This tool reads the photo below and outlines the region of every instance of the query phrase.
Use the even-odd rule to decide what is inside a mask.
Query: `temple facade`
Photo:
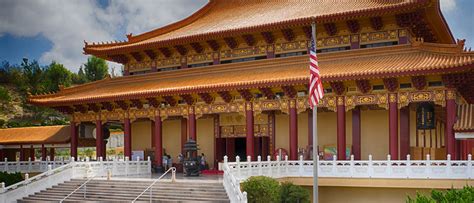
[[[84,53],[119,63],[124,65],[123,77],[110,78],[78,86],[63,88],[55,93],[29,96],[32,104],[54,108],[69,115],[71,119],[71,156],[77,156],[78,128],[82,125],[95,126],[96,149],[98,157],[105,157],[104,129],[109,125],[124,125],[124,155],[130,157],[133,151],[144,151],[160,157],[165,153],[175,158],[182,150],[183,143],[189,139],[196,140],[212,168],[216,168],[224,155],[246,157],[285,155],[294,160],[302,156],[306,159],[312,159],[312,117],[308,102],[309,65],[308,47],[311,36],[311,22],[317,23],[317,49],[325,95],[318,107],[318,151],[321,159],[349,159],[352,154],[355,159],[386,159],[388,154],[393,159],[424,159],[428,153],[434,159],[446,159],[448,154],[454,159],[465,159],[474,147],[469,140],[474,124],[459,112],[468,112],[474,100],[474,52],[464,49],[464,40],[455,40],[440,10],[438,0],[304,1],[297,3],[290,1],[264,1],[210,0],[208,4],[187,18],[172,24],[138,35],[128,34],[126,41],[90,43],[85,41]],[[460,129],[467,137],[455,139],[455,126],[464,126]],[[156,167],[162,166],[162,159],[153,157]]]

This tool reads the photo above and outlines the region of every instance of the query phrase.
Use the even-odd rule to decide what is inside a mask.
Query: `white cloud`
[[[52,42],[52,48],[43,54],[39,60],[43,63],[48,63],[53,60],[65,64],[69,69],[76,71],[88,59],[82,52],[84,39],[89,42],[106,41],[112,41],[119,36],[122,40],[127,33],[139,34],[178,20],[189,15],[206,3],[205,0],[196,1],[190,0],[136,0],[132,1],[120,0],[111,0],[106,8],[102,8],[95,0],[71,0],[67,1],[59,0],[1,0],[0,5],[0,36],[6,33],[21,37],[32,37],[40,34]],[[117,64],[111,63],[109,64],[117,67],[116,71],[120,69]]]
[[[456,2],[456,0],[440,0],[440,2],[441,8],[443,13],[446,13],[451,12],[455,10],[457,5]]]

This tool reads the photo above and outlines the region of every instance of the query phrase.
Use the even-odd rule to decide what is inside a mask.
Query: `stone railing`
[[[450,155],[447,156],[447,160],[431,160],[428,154],[425,160],[410,160],[409,154],[406,160],[392,160],[388,154],[387,160],[372,160],[372,156],[369,156],[369,160],[354,160],[352,155],[351,160],[345,161],[336,160],[336,157],[329,161],[323,160],[318,161],[318,177],[351,178],[390,179],[474,179],[474,169],[471,155],[468,156],[468,160],[452,160]],[[247,202],[246,193],[240,190],[240,182],[241,182],[252,176],[266,176],[274,178],[291,177],[313,177],[313,160],[304,160],[301,155],[300,160],[290,161],[287,156],[281,161],[277,156],[277,160],[272,161],[268,155],[267,161],[262,161],[260,155],[257,161],[253,161],[239,162],[240,158],[236,156],[236,162],[227,162],[227,157],[224,157],[224,162],[223,166],[224,174],[224,186],[228,195],[232,202]],[[249,156],[246,160],[250,160]]]
[[[69,163],[71,159],[57,159],[53,161],[50,161],[49,158],[45,161],[37,160],[31,161],[31,158],[27,161],[8,161],[6,157],[3,162],[0,162],[0,171],[12,173],[12,172],[31,173],[35,173],[44,172],[48,170],[48,166],[50,166],[51,165],[53,169],[63,166]]]
[[[76,178],[107,177],[105,176],[126,176],[149,175],[151,174],[151,162],[149,157],[147,161],[128,161],[130,160],[122,161],[101,161],[102,159],[98,161],[80,161],[76,162],[71,158],[71,162],[59,167],[53,169],[52,165],[48,165],[46,172],[42,173],[31,178],[25,173],[25,180],[16,184],[5,187],[5,183],[0,183],[0,203],[5,203],[16,202],[17,200],[66,181]]]

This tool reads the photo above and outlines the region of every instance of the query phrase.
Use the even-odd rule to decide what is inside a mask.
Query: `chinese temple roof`
[[[464,104],[462,105],[458,105],[457,108],[457,120],[453,128],[454,128],[455,131],[460,131],[464,132],[468,131],[470,132],[474,132],[474,104]]]
[[[50,106],[81,104],[92,102],[114,101],[128,99],[135,99],[171,95],[222,91],[288,85],[306,84],[308,80],[308,55],[283,58],[267,59],[253,61],[227,64],[160,72],[107,79],[65,89],[53,94],[30,96],[29,101],[34,104]],[[320,62],[322,82],[392,77],[436,74],[472,70],[474,66],[474,52],[465,52],[462,45],[450,44],[438,44],[415,42],[410,45],[400,45],[387,47],[371,48],[318,54]]]
[[[347,0],[302,0],[297,2],[288,0],[276,0],[272,1],[260,0],[211,0],[208,4],[189,17],[177,22],[136,36],[128,35],[128,42],[94,43],[87,43],[84,49],[85,53],[99,55],[110,54],[116,51],[149,49],[158,46],[166,46],[184,42],[199,41],[221,37],[237,33],[241,34],[292,26],[308,25],[312,22],[323,23],[354,18],[382,15],[389,13],[400,12],[430,7],[428,21],[433,21],[438,33],[445,37],[443,43],[449,43],[453,41],[449,30],[442,17],[433,17],[436,15],[440,16],[438,0],[365,0],[361,1]]]
[[[69,142],[70,138],[70,126],[60,125],[58,126],[51,126],[29,127],[1,129],[0,130],[0,144],[4,145],[9,144],[48,144],[65,143]]]

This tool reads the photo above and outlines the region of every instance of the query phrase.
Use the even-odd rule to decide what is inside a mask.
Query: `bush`
[[[417,193],[416,197],[413,199],[410,197],[408,197],[406,202],[409,203],[449,203],[453,202],[460,203],[469,203],[474,202],[474,187],[470,186],[466,186],[462,189],[451,189],[445,192],[434,190],[431,192],[431,196],[427,196]]]
[[[242,190],[247,192],[248,203],[275,203],[280,202],[280,189],[279,182],[271,178],[262,176],[254,176],[256,177],[251,177],[242,183]]]
[[[302,187],[289,182],[286,182],[281,185],[281,193],[280,191],[281,197],[281,202],[284,203],[309,203],[310,201],[310,195],[309,191]]]
[[[12,185],[19,182],[23,181],[23,176],[22,178],[21,173],[14,173],[0,172],[0,183],[3,182],[4,182],[6,187],[10,185]]]

